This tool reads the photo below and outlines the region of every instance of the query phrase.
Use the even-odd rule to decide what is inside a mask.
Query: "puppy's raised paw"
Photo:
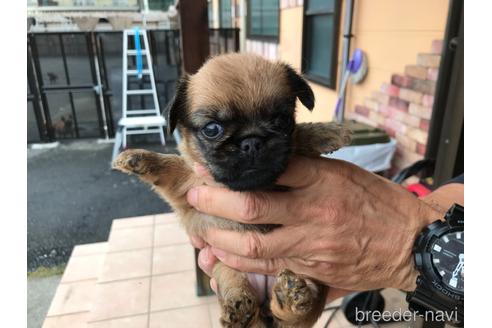
[[[221,303],[222,307],[222,312],[220,320],[223,327],[228,328],[239,328],[258,327],[260,319],[259,316],[259,305],[256,296],[248,290],[240,288],[230,288],[224,296]]]
[[[311,156],[318,156],[322,154],[330,153],[342,147],[350,144],[351,140],[351,132],[346,125],[333,122],[322,122],[317,123],[301,123],[296,125],[295,138],[294,137],[295,145],[294,152],[300,155]]]
[[[148,172],[153,165],[154,167],[158,156],[159,155],[146,150],[140,149],[131,149],[123,152],[119,154],[117,158],[112,162],[112,168],[126,173],[132,173],[140,175]]]

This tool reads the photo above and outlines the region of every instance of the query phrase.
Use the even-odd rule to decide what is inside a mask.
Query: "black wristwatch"
[[[444,321],[462,327],[464,319],[464,208],[458,204],[454,204],[445,215],[445,221],[437,220],[425,228],[418,237],[414,245],[413,252],[416,267],[420,274],[417,279],[417,286],[415,291],[408,293],[406,299],[409,304],[409,309],[418,313],[430,321]]]

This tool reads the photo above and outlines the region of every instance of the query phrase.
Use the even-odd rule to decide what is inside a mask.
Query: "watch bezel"
[[[459,302],[464,300],[464,291],[460,292],[452,289],[444,283],[442,277],[437,271],[432,261],[431,248],[435,240],[446,234],[464,230],[464,226],[450,226],[448,222],[446,221],[437,220],[423,230],[418,238],[414,248],[414,259],[416,267],[420,274],[433,289],[440,291],[439,293],[435,293],[437,297],[452,299]]]

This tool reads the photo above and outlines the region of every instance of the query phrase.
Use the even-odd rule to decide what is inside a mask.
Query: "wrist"
[[[437,220],[444,220],[445,215],[448,208],[444,208],[438,203],[432,200],[424,199],[419,199],[420,206],[418,207],[416,225],[416,229],[417,231],[414,240],[415,241],[419,233],[426,227],[430,224]]]
[[[413,247],[418,236],[423,230],[427,226],[436,220],[444,218],[445,210],[444,211],[438,207],[432,206],[425,201],[419,200],[419,204],[412,220],[414,224],[412,226],[408,238],[406,238],[407,242],[403,250],[404,257],[402,263],[402,268],[399,275],[397,283],[397,288],[406,291],[413,291],[416,287],[416,281],[419,274],[415,266],[414,260]]]

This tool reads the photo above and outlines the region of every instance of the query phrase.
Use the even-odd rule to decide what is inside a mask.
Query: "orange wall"
[[[357,0],[355,4],[353,23],[353,37],[351,49],[358,47],[362,48],[368,56],[369,72],[363,83],[358,85],[349,85],[347,92],[347,110],[353,108],[355,104],[363,104],[365,98],[370,96],[372,92],[378,90],[383,82],[389,82],[392,73],[403,73],[404,66],[415,63],[417,53],[428,52],[432,40],[443,39],[447,15],[448,0]],[[299,6],[281,10],[280,19],[280,29],[279,58],[292,64],[295,68],[300,69],[301,63],[303,7]],[[299,121],[326,121],[331,120],[337,96],[335,91],[315,83],[310,82],[316,97],[316,103],[315,110],[311,113],[299,106],[298,117]],[[339,63],[341,60],[342,42],[340,37],[339,44]],[[344,12],[342,12],[340,29],[343,34]]]

